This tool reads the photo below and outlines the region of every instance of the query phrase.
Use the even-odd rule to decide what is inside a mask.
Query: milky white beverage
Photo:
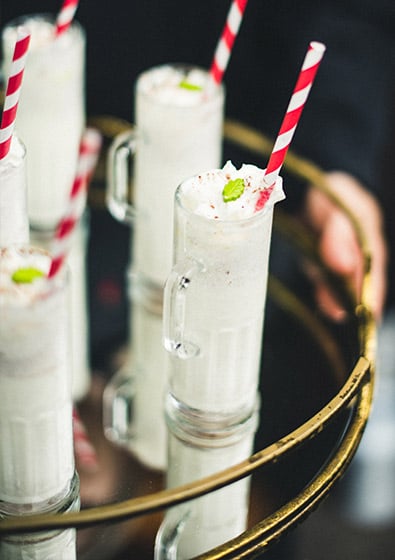
[[[74,473],[72,419],[71,380],[69,362],[69,317],[66,276],[62,273],[50,282],[40,273],[47,274],[50,262],[48,256],[40,250],[30,248],[22,249],[0,249],[0,446],[0,510],[4,513],[25,513],[53,508],[68,494]]]
[[[71,330],[71,354],[70,358],[72,375],[72,396],[74,401],[79,401],[88,394],[91,381],[91,374],[89,360],[89,336],[87,290],[86,256],[88,227],[87,216],[85,216],[77,225],[73,234],[73,238],[67,258],[67,264],[70,273],[68,287],[70,293],[69,297]],[[31,229],[30,234],[31,244],[51,251],[51,245],[54,233]]]
[[[16,120],[17,132],[27,147],[28,205],[30,225],[43,228],[53,228],[64,213],[65,203],[75,175],[79,144],[85,121],[84,112],[84,82],[85,36],[79,24],[74,22],[69,29],[58,37],[55,37],[55,27],[53,17],[44,15],[34,15],[20,18],[7,25],[3,32],[4,64],[5,75],[7,75],[15,42],[17,26],[22,24],[32,33]]]
[[[168,374],[171,395],[186,407],[207,413],[230,414],[243,409],[250,410],[255,400],[258,383],[271,235],[273,204],[284,197],[280,177],[263,210],[255,210],[261,191],[268,187],[264,180],[264,171],[252,165],[244,165],[238,170],[229,161],[223,168],[203,173],[183,182],[177,190],[175,198],[174,265],[165,287],[164,314],[165,345],[169,352]]]
[[[210,88],[208,72],[199,68],[168,64],[147,70],[137,79],[135,100],[136,132],[120,136],[110,153],[110,184],[114,185],[109,196],[109,207],[113,214],[121,219],[126,215],[133,216],[131,268],[133,272],[132,300],[130,322],[131,365],[129,366],[135,391],[132,431],[136,434],[130,444],[142,461],[150,466],[163,469],[166,464],[166,451],[165,428],[163,418],[163,398],[165,382],[164,356],[160,333],[162,289],[172,263],[173,200],[175,188],[183,180],[201,170],[219,166],[221,162],[224,100],[223,86]],[[133,207],[124,201],[128,173],[122,164],[130,150],[135,153]],[[154,317],[146,311],[146,305],[138,300],[141,288],[152,293],[151,300],[161,302]],[[152,425],[160,426],[151,445],[141,443],[152,439]]]
[[[4,247],[13,244],[23,244],[28,242],[29,238],[29,231],[27,210],[26,177],[26,169],[25,165],[26,155],[26,151],[24,146],[14,134],[12,140],[10,150],[6,157],[0,160],[0,247]]]

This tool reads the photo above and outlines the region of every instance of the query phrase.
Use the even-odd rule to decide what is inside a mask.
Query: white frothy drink
[[[224,93],[222,87],[207,91],[208,73],[202,69],[165,65],[147,71],[139,77],[136,88],[136,122],[138,134],[136,153],[135,186],[134,190],[136,213],[136,219],[134,229],[132,262],[134,271],[162,286],[171,267],[173,198],[175,189],[180,182],[202,170],[220,166],[221,158]]]
[[[48,509],[55,506],[69,491],[74,472],[72,420],[71,379],[69,363],[69,314],[67,298],[67,278],[63,272],[49,282],[46,277],[50,262],[49,256],[41,250],[30,248],[0,249],[0,445],[0,510],[4,513],[25,513]],[[23,281],[19,275],[37,275],[40,270],[45,276],[36,278],[31,282]]]
[[[238,171],[229,161],[223,168],[200,174],[183,182],[176,191],[174,246],[174,267],[165,287],[165,344],[169,352],[168,374],[171,395],[185,406],[202,412],[228,415],[244,409],[249,410],[255,401],[259,377],[262,337],[272,223],[273,204],[284,197],[280,177],[263,210],[255,211],[261,191],[269,187],[264,180],[264,171],[252,165],[243,165]],[[242,186],[243,193],[234,200],[225,202],[222,194],[226,185],[232,191]]]
[[[28,242],[29,238],[29,230],[27,208],[26,173],[25,161],[26,151],[23,145],[14,134],[11,143],[10,150],[6,157],[0,160],[0,247],[4,247],[12,244],[24,244]]]
[[[8,76],[18,26],[23,25],[31,32],[31,38],[16,119],[16,128],[27,149],[28,207],[30,224],[36,227],[52,229],[63,215],[68,194],[75,175],[80,139],[85,124],[84,95],[85,35],[80,26],[75,21],[69,29],[58,37],[55,37],[55,27],[53,17],[38,14],[20,18],[7,25],[3,31],[4,71]]]

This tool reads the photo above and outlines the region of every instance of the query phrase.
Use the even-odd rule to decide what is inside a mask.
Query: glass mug
[[[168,376],[169,391],[176,400],[196,414],[219,414],[232,417],[250,411],[255,401],[259,380],[261,350],[274,203],[283,198],[282,181],[280,176],[270,200],[262,210],[249,217],[232,220],[217,220],[192,212],[185,203],[184,186],[189,180],[180,185],[175,193],[174,265],[165,286],[164,297],[164,343],[168,353]]]
[[[217,190],[229,179],[232,165],[190,178],[180,184],[175,193],[173,268],[165,284],[163,321],[164,345],[168,352],[166,412],[169,460],[167,478],[170,487],[188,483],[219,471],[248,458],[252,451],[260,400],[258,390],[263,326],[274,203],[283,198],[282,181],[280,177],[263,210],[256,212],[249,196],[240,203],[239,211],[226,214],[216,202]],[[245,479],[169,510],[158,532],[155,549],[155,560],[171,560],[194,557],[233,538],[245,530],[248,512],[249,480]],[[264,171],[255,168],[259,182],[249,182],[256,195]]]
[[[134,222],[131,260],[134,272],[162,287],[171,267],[172,241],[172,215],[174,191],[182,180],[203,170],[219,167],[221,161],[224,100],[224,86],[204,91],[178,87],[179,83],[197,82],[196,88],[205,87],[208,82],[208,71],[185,65],[164,65],[144,71],[137,79],[135,90],[135,104],[136,128],[121,134],[116,138],[110,150],[108,165],[108,187],[107,200],[110,211],[119,221]],[[130,180],[127,161],[134,155],[134,178],[133,205],[128,201],[128,187]],[[173,94],[174,90],[179,92],[179,97]]]
[[[49,268],[50,258],[46,252],[36,248],[26,246],[0,249],[0,393],[1,397],[0,416],[0,515],[20,515],[43,512],[57,511],[76,501],[78,490],[78,477],[75,471],[73,445],[70,355],[69,307],[68,302],[68,270],[62,270],[53,280],[44,277]],[[14,284],[13,274],[30,274],[32,270],[42,271],[44,276],[33,281]]]
[[[164,372],[165,354],[161,342],[163,285],[171,268],[172,257],[173,201],[175,188],[184,178],[207,168],[218,167],[221,159],[224,100],[225,95],[223,86],[205,90],[208,80],[208,72],[195,67],[169,64],[148,69],[138,77],[135,90],[136,127],[118,136],[109,150],[107,204],[114,217],[120,221],[133,224],[131,231],[131,264],[128,276],[130,300],[130,363],[110,381],[104,396],[105,430],[110,439],[125,443],[147,466],[162,469],[166,467],[166,431],[163,416]],[[133,205],[129,195],[129,186],[133,178]],[[131,161],[135,169],[131,173]]]
[[[30,225],[40,229],[53,229],[63,216],[66,201],[75,175],[80,141],[85,124],[85,32],[75,19],[69,29],[55,38],[55,18],[47,14],[34,14],[20,17],[5,26],[2,33],[4,75],[8,74],[18,26],[22,25],[30,31],[31,37],[27,62],[24,74],[16,121],[16,128],[27,149],[28,212]]]

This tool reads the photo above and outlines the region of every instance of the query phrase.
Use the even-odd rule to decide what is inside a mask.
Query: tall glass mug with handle
[[[66,510],[78,503],[78,477],[75,471],[73,447],[71,382],[69,358],[70,342],[67,270],[63,270],[51,279],[47,278],[50,262],[50,255],[39,249],[27,246],[21,247],[14,246],[0,249],[0,439],[0,516],[7,516]]]
[[[109,384],[104,395],[105,429],[110,438],[126,444],[145,465],[162,470],[166,465],[166,431],[163,413],[165,354],[161,342],[163,285],[171,268],[173,199],[176,186],[185,178],[207,168],[217,167],[221,164],[224,99],[224,86],[209,87],[209,73],[199,68],[182,65],[167,64],[147,70],[140,75],[136,83],[135,100],[136,128],[117,137],[111,147],[109,156],[108,205],[110,211],[118,220],[131,223],[131,264],[129,276],[130,312],[130,360],[126,367]],[[133,204],[129,203],[128,187],[131,179],[130,163],[133,158],[134,176]]]
[[[168,378],[169,390],[173,398],[195,415],[219,414],[226,418],[248,414],[255,401],[259,378],[262,337],[274,203],[284,197],[280,177],[263,211],[255,211],[255,204],[264,180],[264,171],[252,165],[243,165],[239,171],[229,162],[222,169],[206,172],[182,182],[175,195],[174,265],[166,283],[164,302],[164,341],[168,354]],[[227,184],[232,189],[243,188],[243,195],[224,203],[222,192]]]
[[[273,189],[265,183],[264,171],[253,165],[244,165],[238,170],[228,161],[223,168],[205,172],[184,181],[175,192],[174,265],[165,285],[163,318],[164,344],[168,352],[166,414],[169,436],[168,486],[188,483],[247,459],[252,450],[259,407],[258,387],[274,203],[283,198],[282,181],[278,179]],[[156,543],[156,560],[165,560],[193,557],[240,534],[246,527],[248,509],[249,481],[245,480],[169,510],[159,531]],[[264,190],[268,200],[261,210],[258,203]]]
[[[54,17],[44,14],[25,15],[5,25],[2,34],[4,75],[8,75],[8,69],[10,64],[18,26],[22,25],[28,29],[31,35],[28,58],[25,70],[16,119],[16,130],[27,148],[28,205],[29,221],[32,228],[53,230],[63,215],[65,204],[75,173],[80,140],[85,124],[85,32],[75,19],[66,32],[56,37]]]

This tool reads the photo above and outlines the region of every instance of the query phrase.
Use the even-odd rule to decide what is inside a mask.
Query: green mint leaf
[[[12,276],[12,280],[16,283],[32,283],[36,278],[43,277],[44,273],[40,270],[35,268],[20,268],[14,272]]]
[[[241,178],[237,178],[229,181],[224,187],[222,193],[224,203],[237,200],[243,193],[245,188],[244,180]]]
[[[179,87],[192,91],[200,91],[203,89],[202,86],[201,86],[194,84],[191,83],[186,80],[183,80],[179,83]]]

